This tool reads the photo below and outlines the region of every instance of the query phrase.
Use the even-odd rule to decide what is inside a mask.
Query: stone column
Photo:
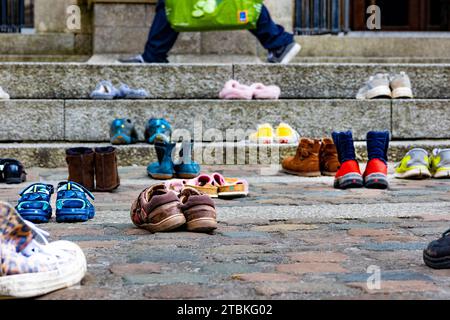
[[[86,54],[91,52],[92,46],[92,14],[91,9],[88,8],[88,0],[35,0],[35,16],[34,21],[36,32],[40,34],[47,34],[51,33],[55,34],[73,34],[74,38],[74,53]],[[70,30],[67,26],[67,18],[68,20],[67,8],[71,5],[78,5],[81,11],[81,28],[78,30]]]

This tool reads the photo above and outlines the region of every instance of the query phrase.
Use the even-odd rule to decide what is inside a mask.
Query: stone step
[[[282,88],[282,98],[354,98],[358,90],[370,75],[380,72],[407,72],[412,79],[415,94],[417,98],[450,98],[448,87],[450,82],[450,64],[392,64],[348,63],[307,63],[284,65],[262,64],[183,64],[149,65],[96,64],[82,63],[0,63],[0,84],[14,99],[88,99],[90,93],[100,80],[108,79],[115,83],[124,82],[133,87],[145,87],[154,99],[215,99],[226,80],[234,78],[244,83],[262,82],[268,84],[277,84]]]
[[[394,140],[407,139],[424,139],[431,138],[450,139],[450,100],[385,100],[365,101],[337,99],[335,100],[294,100],[260,101],[188,100],[123,100],[109,101],[79,100],[18,100],[0,101],[0,113],[2,117],[2,129],[0,133],[0,142],[42,141],[109,142],[109,125],[114,118],[129,117],[134,121],[141,141],[144,141],[145,122],[152,117],[164,117],[172,124],[175,136],[198,141],[234,141],[234,135],[243,140],[259,124],[268,122],[275,126],[282,121],[287,122],[304,136],[319,137],[330,135],[332,130],[353,130],[355,139],[363,140],[369,130],[390,130]]]
[[[297,145],[262,145],[239,143],[206,143],[198,142],[194,144],[193,159],[203,165],[265,165],[261,174],[269,174],[274,170],[278,170],[280,161],[287,156],[295,154]],[[75,147],[87,147],[92,148],[109,145],[105,143],[56,143],[0,143],[0,158],[16,158],[23,162],[26,167],[43,167],[48,168],[65,167],[65,149]],[[145,166],[156,160],[156,154],[153,146],[146,144],[136,144],[124,146],[117,146],[119,166]],[[430,152],[435,148],[450,148],[450,140],[411,140],[407,141],[391,141],[389,151],[389,161],[399,161],[407,151],[414,147],[422,147]],[[356,141],[355,146],[358,158],[361,162],[367,160],[365,141]],[[182,145],[178,144],[176,151],[176,155]]]

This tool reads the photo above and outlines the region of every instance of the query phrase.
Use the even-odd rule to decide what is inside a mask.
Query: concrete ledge
[[[133,87],[142,87],[148,89],[154,99],[207,99],[216,98],[224,83],[231,78],[235,78],[243,83],[263,82],[267,84],[278,84],[282,90],[282,97],[292,99],[315,98],[354,98],[358,90],[369,76],[377,72],[395,72],[406,71],[411,77],[416,98],[450,98],[448,87],[450,80],[450,64],[332,64],[324,63],[279,65],[265,64],[193,64],[141,65],[102,64],[57,63],[0,63],[0,85],[11,94],[12,98],[29,99],[86,99],[100,80],[109,79],[115,83],[124,82]]]
[[[143,66],[133,65],[100,65],[73,63],[0,63],[0,84],[13,98],[26,99],[87,99],[98,82],[106,79],[110,80],[116,85],[121,81],[132,87],[142,87],[148,89],[152,98],[177,99],[186,98],[190,99],[201,98],[216,98],[224,83],[232,77],[232,65],[147,65]]]
[[[75,35],[70,33],[50,34],[33,34],[29,35],[21,34],[4,34],[0,33],[0,54],[31,55],[45,55],[49,54],[54,55],[76,54],[75,41]]]
[[[0,141],[21,141],[25,140],[32,141],[51,141],[64,139],[64,101],[58,100],[48,100],[20,101],[11,100],[7,101],[0,101],[1,128],[0,133]]]
[[[265,165],[269,170],[275,168],[286,156],[295,155],[297,145],[259,146],[253,144],[213,143],[197,143],[194,147],[193,155],[194,159],[204,165],[222,164],[229,165],[239,165],[252,164]],[[23,162],[26,167],[44,167],[49,168],[66,167],[65,152],[66,148],[85,146],[91,148],[109,145],[104,143],[48,143],[36,144],[14,143],[0,143],[0,158],[13,157]],[[146,166],[151,162],[156,161],[156,154],[152,145],[144,144],[117,146],[119,166]],[[431,152],[433,148],[450,148],[450,140],[419,140],[415,141],[391,141],[389,152],[389,161],[399,161],[407,151],[414,147],[421,147]],[[365,142],[355,142],[358,160],[367,161],[367,156]],[[271,169],[271,165],[276,166]],[[176,151],[180,148],[179,144]]]
[[[320,138],[324,136],[329,136],[332,130],[343,130],[352,129],[356,139],[364,139],[367,131],[372,130],[390,130],[391,110],[389,100],[363,102],[355,100],[291,100],[269,101],[232,101],[210,100],[187,100],[103,101],[67,100],[65,107],[65,141],[109,141],[109,126],[113,118],[128,117],[135,121],[142,142],[145,123],[150,117],[164,117],[171,123],[174,129],[190,132],[192,139],[208,141],[215,139],[223,140],[227,133],[232,134],[239,130],[243,132],[256,129],[257,124],[268,122],[275,126],[284,121],[300,131],[302,135]]]
[[[445,58],[447,58],[450,50],[450,37],[431,37],[423,38],[411,36],[412,37],[387,37],[367,36],[363,37],[347,36],[338,36],[324,35],[322,36],[296,36],[296,41],[300,43],[303,48],[301,54],[296,58],[300,62],[303,56],[312,57],[403,57]]]
[[[361,64],[331,63],[313,64],[269,65],[265,64],[257,65],[238,64],[234,65],[234,77],[239,81],[246,83],[260,82],[280,85],[282,92],[282,97],[287,98],[354,98],[358,90],[371,75],[380,72],[398,73],[403,70],[410,76],[416,98],[450,98],[449,84],[450,80],[450,64]]]
[[[448,100],[415,100],[411,101],[407,100],[403,100],[399,101],[393,101],[392,116],[392,132],[394,138],[410,139],[419,138],[432,138],[436,139],[441,138],[446,138],[450,137],[450,120],[449,116],[450,112],[450,104]]]
[[[113,101],[97,100],[12,100],[0,102],[4,130],[0,131],[0,141],[50,141],[109,142],[109,125],[114,118],[129,118],[133,120],[139,133],[140,141],[144,141],[144,129],[146,121],[153,117],[159,118],[164,117],[173,125],[175,135],[199,141],[229,141],[235,136],[240,140],[254,130],[258,124],[269,122],[275,127],[281,122],[288,122],[303,136],[319,138],[330,135],[333,130],[352,130],[356,140],[364,140],[367,132],[371,130],[391,130],[393,139],[450,139],[450,122],[447,115],[450,111],[450,100],[381,100],[363,101],[344,99],[314,100],[246,101],[200,100],[117,100]]]

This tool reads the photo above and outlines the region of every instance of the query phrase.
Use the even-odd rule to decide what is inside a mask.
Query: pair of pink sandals
[[[278,100],[280,96],[281,92],[280,88],[274,85],[266,86],[261,83],[256,83],[249,86],[240,84],[239,82],[234,80],[229,80],[225,85],[221,92],[219,94],[220,99],[225,99],[229,100],[234,99],[246,100],[257,99],[263,99]]]
[[[195,178],[187,180],[185,179],[174,179],[165,182],[166,187],[170,190],[172,190],[178,193],[185,187],[192,187],[212,197],[217,197],[230,198],[247,196],[249,192],[249,185],[246,180],[237,178],[226,178],[219,173],[213,173],[212,175],[202,174]]]

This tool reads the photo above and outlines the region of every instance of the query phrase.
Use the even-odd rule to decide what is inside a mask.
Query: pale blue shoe
[[[119,87],[120,94],[120,98],[127,99],[145,99],[149,97],[149,96],[148,92],[144,89],[140,88],[141,89],[133,89],[129,87],[129,86],[125,84],[121,84],[120,89]]]
[[[111,100],[120,96],[120,91],[115,88],[110,81],[102,81],[97,84],[95,90],[91,93],[90,97],[93,99],[100,100]]]

